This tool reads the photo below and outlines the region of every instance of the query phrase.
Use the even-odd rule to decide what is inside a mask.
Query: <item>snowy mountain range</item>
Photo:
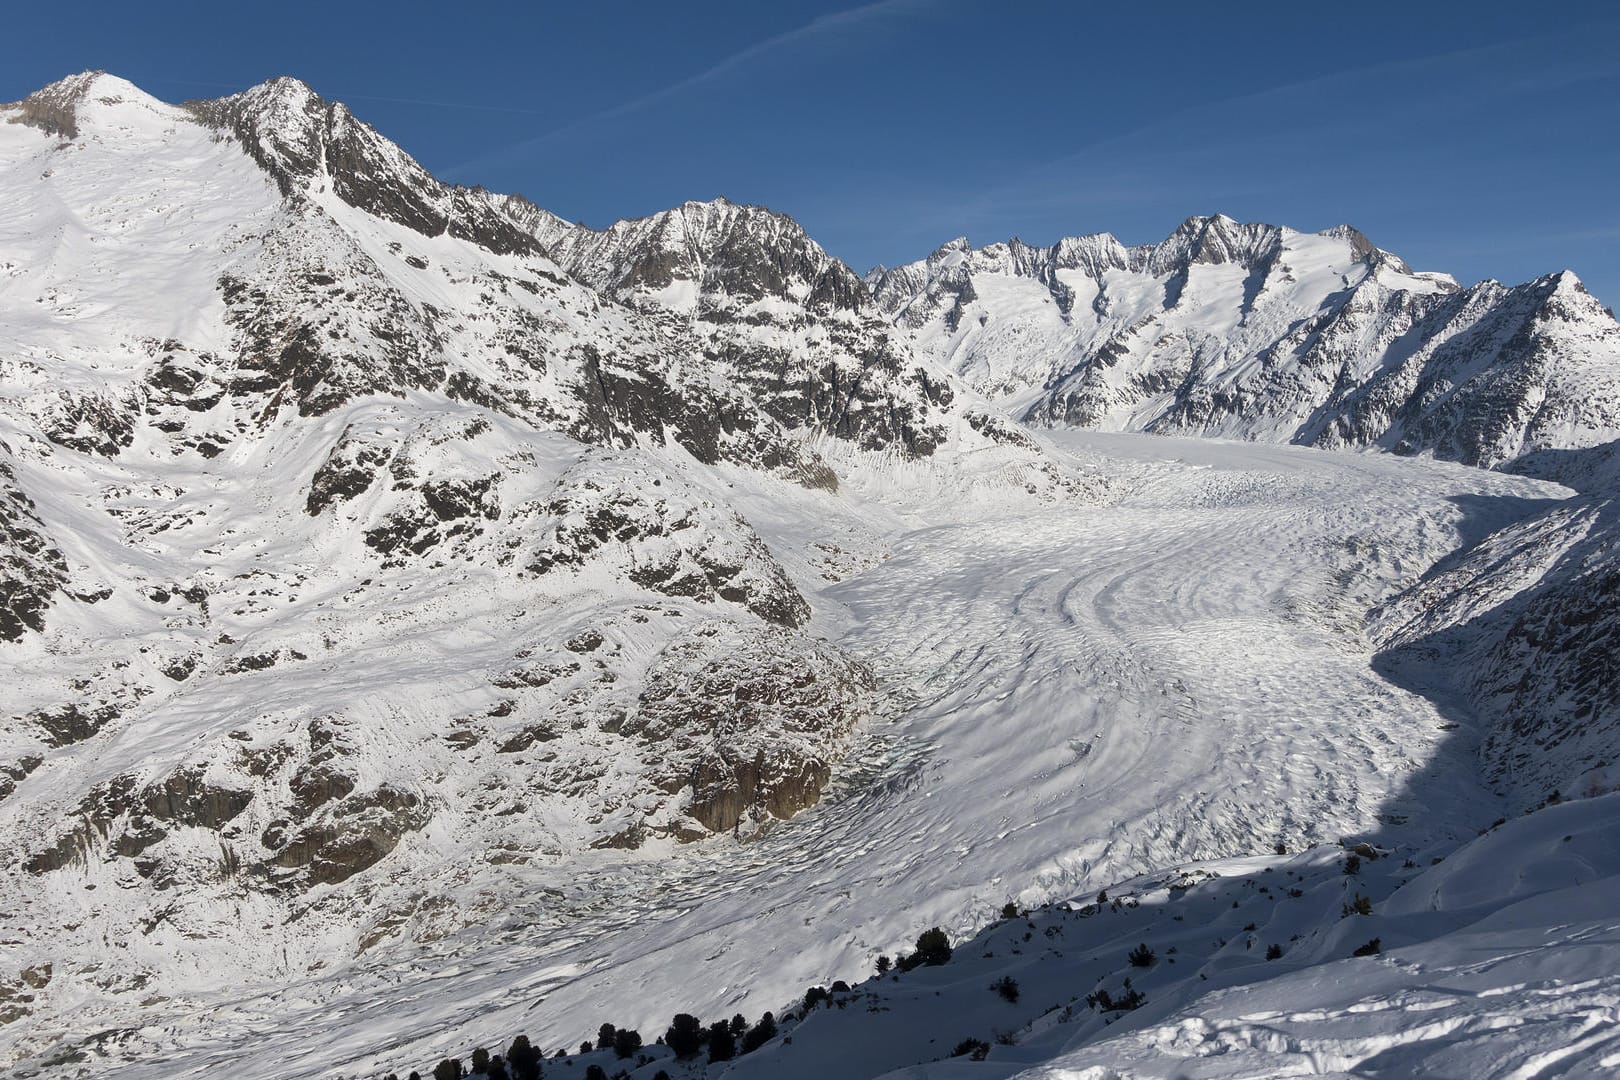
[[[984,393],[1008,400],[1025,422],[1288,442],[1330,449],[1369,447],[1505,468],[1536,452],[1591,447],[1618,438],[1620,331],[1613,318],[1567,270],[1512,289],[1489,281],[1464,289],[1444,274],[1418,273],[1347,225],[1315,235],[1217,217],[1190,218],[1162,243],[1128,248],[1107,234],[1071,238],[1037,249],[1015,240],[975,250],[962,239],[943,246],[923,261],[867,275],[877,305],[929,356]]]
[[[1207,878],[1278,844],[1333,884],[1339,839],[1446,852],[1496,817],[1608,788],[1620,739],[1614,441],[1620,434],[1620,326],[1567,272],[1511,289],[1415,272],[1347,227],[1316,235],[1200,217],[1148,248],[1093,235],[1048,247],[947,245],[922,262],[860,277],[778,212],[717,199],[592,231],[517,197],[444,184],[344,107],[287,78],[218,100],[169,105],[106,73],[82,73],[0,108],[0,664],[7,685],[0,751],[1,1068],[156,1077],[224,1063],[243,1076],[362,1075],[525,1024],[547,1045],[571,1045],[607,1015],[646,1027],[678,1010],[775,1009],[813,982],[855,980],[929,924],[971,936],[1008,900],[1032,908],[1198,864]],[[1017,1063],[1030,1067],[1101,1034],[1049,1023]],[[1081,429],[1239,438],[1255,445],[1089,434]]]

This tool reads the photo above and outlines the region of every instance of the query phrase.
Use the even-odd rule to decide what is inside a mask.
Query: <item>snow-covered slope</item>
[[[434,940],[486,925],[508,869],[646,848],[650,860],[715,834],[747,838],[814,804],[884,696],[866,663],[827,639],[806,592],[880,560],[885,548],[848,500],[917,472],[954,494],[956,515],[1095,499],[1101,482],[985,413],[909,360],[839,353],[839,371],[858,387],[827,410],[783,406],[795,390],[753,382],[689,326],[627,306],[573,279],[483,193],[445,186],[344,108],[285,78],[218,101],[171,106],[112,76],[87,72],[0,110],[0,336],[0,603],[9,721],[0,737],[0,844],[8,854],[4,907],[18,916],[6,963],[53,970],[6,1033],[8,1062],[48,1046],[80,1018],[194,993],[237,993],[373,955],[387,942]],[[117,963],[96,959],[117,939]]]
[[[1620,841],[1613,827],[1619,795],[1552,807],[1495,829],[1446,856],[1361,843],[1318,847],[1297,855],[1187,865],[1111,887],[1104,902],[1088,896],[1001,922],[957,947],[950,963],[867,981],[808,1011],[784,1012],[779,1039],[711,1074],[729,1077],[964,1076],[1047,1078],[1262,1077],[1303,1074],[1437,1076],[1595,1076],[1620,1067],[1620,1031],[1613,1020],[1620,993],[1614,964],[1620,957]],[[1133,990],[1146,1000],[1132,1009],[1112,1008]],[[1368,914],[1345,912],[1360,897],[1367,898]],[[1143,946],[1153,955],[1138,966],[1129,957]],[[973,1038],[978,1052],[947,1056]]]
[[[1525,806],[1557,792],[1567,797],[1612,791],[1620,782],[1615,753],[1620,730],[1620,485],[1601,478],[1617,447],[1612,444],[1589,453],[1587,466],[1572,470],[1593,487],[1580,497],[1556,502],[1479,540],[1376,613],[1376,624],[1388,647],[1380,661],[1391,675],[1456,703],[1457,711],[1488,725],[1483,757],[1490,780]]]
[[[287,78],[214,102],[166,105],[116,77],[87,72],[0,110],[0,644],[8,722],[0,736],[0,1067],[148,1076],[222,1067],[243,1076],[357,1075],[525,1027],[548,1048],[574,1043],[606,1017],[648,1028],[673,1012],[772,1009],[814,982],[854,978],[933,922],[967,936],[1010,897],[1033,906],[1172,865],[1391,829],[1407,844],[1454,843],[1500,812],[1476,765],[1477,732],[1427,682],[1373,666],[1412,627],[1454,623],[1445,575],[1492,573],[1481,537],[1602,535],[1602,513],[1547,481],[1396,457],[1021,429],[935,361],[952,358],[886,316],[883,299],[782,215],[719,201],[586,231],[518,199],[444,185],[347,110]],[[1234,267],[1292,267],[1302,306],[1360,241],[1220,225],[1152,258],[1100,243],[1088,258],[1126,307],[1170,283],[1216,335]],[[1367,247],[1349,261],[1421,307],[1464,295]],[[1489,752],[1525,774],[1565,776],[1570,755],[1507,724]],[[1528,679],[1606,704],[1538,631]],[[1596,483],[1606,465],[1539,455],[1536,474]],[[1586,302],[1559,280],[1534,309],[1548,327]],[[1464,411],[1456,445],[1507,445]],[[1613,739],[1607,724],[1566,743],[1596,754]]]
[[[917,346],[984,392],[1002,398],[1031,423],[1287,441],[1323,447],[1376,447],[1497,468],[1538,451],[1585,448],[1620,436],[1620,325],[1567,270],[1512,289],[1489,281],[1464,289],[1444,275],[1417,273],[1348,226],[1313,235],[1216,216],[1190,219],[1162,243],[1128,248],[1107,234],[1067,239],[1041,249],[1013,241],[976,250],[957,239],[918,263],[867,275],[877,303]]]

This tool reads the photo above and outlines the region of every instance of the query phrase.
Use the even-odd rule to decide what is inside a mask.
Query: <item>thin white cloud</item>
[[[571,121],[552,130],[445,169],[446,175],[458,175],[515,155],[528,152],[580,130],[634,113],[695,88],[724,78],[769,55],[819,40],[853,32],[879,20],[914,14],[928,7],[933,0],[879,0],[861,6],[819,16],[800,26],[753,43],[701,71],[634,98]]]
[[[348,104],[354,102],[377,102],[479,112],[507,113],[540,116],[551,114],[543,110],[434,99],[385,96],[336,92],[325,86],[315,86],[314,90],[324,98]],[[203,87],[237,93],[250,88],[240,83],[227,83],[187,79],[151,78],[132,78],[131,81],[142,87],[150,85],[194,88]]]

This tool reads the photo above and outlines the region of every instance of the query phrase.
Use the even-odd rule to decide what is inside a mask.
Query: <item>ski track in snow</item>
[[[1432,702],[1386,683],[1372,669],[1361,614],[1458,544],[1462,496],[1557,496],[1550,485],[1432,462],[1212,442],[1076,433],[1059,440],[1084,461],[1105,457],[1125,493],[1116,505],[1067,507],[917,529],[894,539],[889,560],[822,593],[820,625],[902,690],[906,706],[875,722],[824,802],[752,843],[713,842],[661,859],[595,852],[558,867],[528,867],[494,923],[432,943],[399,942],[268,995],[187,1003],[185,1012],[109,1038],[184,1051],[182,1071],[145,1051],[119,1069],[127,1077],[188,1075],[230,1060],[247,1075],[299,1077],[395,1068],[526,1031],[543,1047],[572,1046],[604,1019],[655,1031],[678,1009],[708,1015],[779,1008],[810,984],[865,975],[875,954],[893,951],[936,923],[959,936],[984,924],[1007,899],[1029,904],[1075,895],[1160,866],[1366,832],[1409,817],[1412,840],[1469,836],[1495,807],[1475,781],[1468,732],[1446,732]]]

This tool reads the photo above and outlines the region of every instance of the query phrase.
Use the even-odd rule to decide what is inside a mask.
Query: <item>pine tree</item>
[[[630,1029],[620,1029],[615,1032],[612,1042],[612,1047],[617,1057],[623,1059],[628,1059],[637,1053],[642,1047],[643,1041],[638,1031]]]
[[[677,1058],[686,1059],[696,1055],[703,1044],[703,1029],[699,1020],[694,1016],[682,1013],[675,1016],[670,1027],[665,1033],[664,1042],[676,1054]]]
[[[513,1080],[541,1080],[541,1054],[533,1048],[527,1036],[519,1034],[514,1040],[507,1052],[506,1059],[511,1069]]]
[[[747,1031],[742,1040],[741,1047],[742,1053],[747,1054],[757,1049],[774,1038],[777,1032],[777,1026],[773,1013],[767,1011],[756,1024]]]
[[[736,1048],[736,1038],[732,1035],[729,1023],[723,1020],[715,1022],[710,1028],[708,1040],[709,1048],[709,1059],[711,1063],[727,1061],[735,1058]]]
[[[935,927],[920,934],[916,944],[916,949],[913,960],[915,964],[932,966],[943,965],[949,961],[953,951],[947,935],[942,929]]]

